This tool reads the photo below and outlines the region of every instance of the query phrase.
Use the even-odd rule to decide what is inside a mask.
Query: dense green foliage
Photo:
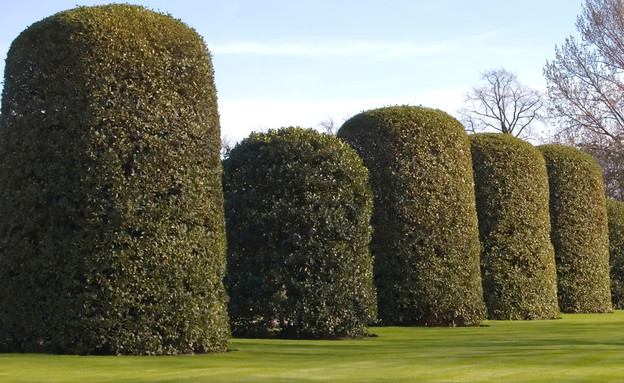
[[[358,156],[351,148],[334,137],[311,130],[292,127],[266,133],[254,133],[232,149],[224,164],[224,182],[226,221],[228,241],[228,272],[226,283],[230,297],[229,311],[234,334],[244,336],[303,338],[324,338],[357,337],[365,335],[367,325],[376,320],[376,302],[369,245],[371,232],[370,222],[372,199],[367,172]]]
[[[372,224],[374,229],[370,250],[375,259],[374,273],[378,296],[379,317],[385,325],[457,326],[477,324],[485,317],[479,263],[480,248],[474,196],[472,165],[469,140],[461,124],[445,112],[421,107],[398,106],[367,111],[352,117],[339,130],[338,137],[350,144],[362,158],[370,173],[370,181],[374,197]]]
[[[624,202],[608,198],[607,201],[607,211],[609,234],[609,250],[611,287],[612,303],[615,309],[624,309]]]
[[[555,258],[550,238],[549,196],[548,178],[544,160],[540,152],[530,144],[510,135],[509,134],[476,134],[470,136],[475,183],[475,191],[480,237],[482,245],[481,264],[484,297],[489,319],[509,320],[530,319],[552,319],[557,317],[558,311]]]
[[[608,228],[604,185],[600,167],[589,155],[575,148],[557,144],[539,146],[546,161],[549,180],[550,194],[551,238],[555,251],[558,285],[558,295],[560,310],[569,313],[591,313],[608,312],[612,310],[610,290]]]
[[[56,14],[32,25],[13,42],[7,58],[0,133],[0,318],[0,347],[1,351],[126,354],[164,354],[223,351],[227,346],[229,330],[226,306],[227,300],[222,280],[225,270],[225,238],[221,176],[219,123],[211,57],[198,33],[173,18],[135,6],[113,5],[78,8]]]

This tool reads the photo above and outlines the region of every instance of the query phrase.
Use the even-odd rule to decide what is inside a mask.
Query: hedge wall
[[[228,271],[226,282],[230,296],[229,312],[233,333],[240,336],[296,338],[326,338],[359,337],[366,334],[366,326],[376,320],[376,300],[372,274],[372,259],[369,252],[372,199],[367,172],[356,152],[335,137],[310,130],[292,127],[266,133],[254,133],[233,148],[224,164],[224,181],[226,220],[228,243]]]
[[[561,311],[571,313],[591,313],[608,312],[612,310],[610,291],[608,230],[604,185],[600,167],[589,155],[575,148],[557,144],[539,146],[545,158],[548,172],[550,189],[551,238],[555,251],[558,280],[558,298]]]
[[[616,309],[624,309],[624,202],[614,200],[609,198],[607,201],[607,210],[609,233],[610,274],[611,282],[612,305]]]
[[[475,134],[470,136],[475,182],[476,205],[479,222],[480,239],[482,244],[481,263],[484,297],[489,319],[503,320],[546,319],[556,318],[558,314],[556,271],[554,252],[550,239],[549,195],[548,178],[544,160],[540,152],[530,144],[507,134]]]
[[[78,8],[53,15],[27,28],[13,43],[7,56],[0,125],[0,296],[0,350],[6,352],[38,352],[118,354],[165,354],[224,351],[229,334],[226,296],[222,281],[225,271],[225,236],[221,181],[219,117],[210,55],[198,33],[171,17],[128,4]]]
[[[468,138],[461,124],[445,112],[421,107],[397,106],[366,111],[351,118],[339,130],[338,137],[349,143],[362,158],[370,173],[370,181],[374,197],[374,207],[372,219],[373,231],[371,252],[375,259],[374,273],[378,296],[379,317],[384,325],[460,326],[465,325],[476,325],[485,317],[479,263],[480,248],[474,197],[472,165]]]

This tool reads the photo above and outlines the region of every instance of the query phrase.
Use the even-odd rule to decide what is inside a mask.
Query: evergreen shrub
[[[624,202],[619,201],[609,198],[607,201],[607,210],[609,234],[610,273],[611,283],[612,304],[614,309],[624,309]]]
[[[394,106],[367,111],[350,118],[340,129],[337,136],[352,146],[361,157],[369,171],[374,203],[372,220],[373,232],[371,252],[375,259],[374,268],[375,284],[377,288],[379,317],[384,325],[462,326],[476,325],[485,317],[479,263],[480,246],[474,196],[472,165],[469,140],[462,126],[458,121],[442,111],[415,106]]]
[[[169,354],[225,351],[229,335],[226,294],[222,281],[225,271],[225,237],[221,178],[219,121],[211,58],[201,37],[193,30],[169,16],[126,4],[78,8],[61,12],[30,26],[14,40],[7,57],[0,126],[0,281],[0,350],[6,352],[37,352],[91,354]]]
[[[479,222],[480,239],[482,244],[481,264],[484,298],[490,320],[555,319],[558,313],[556,270],[553,246],[550,241],[549,190],[545,162],[540,152],[533,145],[507,134],[475,134],[470,136],[475,182],[476,205]]]
[[[605,191],[601,169],[592,157],[576,148],[557,144],[539,146],[546,161],[549,179],[550,195],[551,239],[555,250],[558,284],[558,295],[560,310],[567,313],[593,313],[610,312],[612,308],[610,288],[609,246]]]
[[[233,148],[224,164],[224,182],[226,221],[228,244],[228,269],[226,284],[230,296],[229,311],[233,333],[239,336],[324,339],[361,337],[366,334],[367,326],[376,320],[376,300],[372,274],[372,260],[369,250],[371,230],[370,222],[372,199],[367,172],[357,154],[348,146],[333,136],[306,129],[290,127],[263,133],[254,133]]]

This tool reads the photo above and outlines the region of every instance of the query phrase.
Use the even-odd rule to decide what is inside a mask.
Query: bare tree
[[[338,134],[337,133],[341,126],[339,122],[335,122],[337,121],[330,115],[328,115],[326,120],[321,121],[317,126],[322,129],[325,133],[332,135]],[[346,114],[342,119],[342,124],[350,118],[350,115]]]
[[[602,168],[603,173],[605,190],[607,195],[613,198],[620,200],[624,199],[624,151],[612,145],[605,144],[599,141],[591,141],[580,143],[579,148],[592,156]]]
[[[322,121],[318,124],[319,127],[323,129],[325,133],[332,135],[336,134],[339,128],[339,127],[332,116],[328,115],[327,119]]]
[[[622,143],[624,122],[624,85],[621,74],[624,69],[624,5],[622,0],[586,0],[582,15],[578,17],[576,25],[581,35],[580,43],[572,37],[567,38],[563,46],[555,48],[555,60],[546,64],[544,71],[548,84],[548,94],[551,101],[551,114],[571,136],[581,136],[589,133],[608,137],[617,142]]]
[[[624,91],[624,0],[585,0],[582,13],[577,19],[576,27],[580,35],[580,41],[570,36],[561,47],[555,47],[555,59],[545,65],[544,72],[548,86],[548,96],[550,100],[549,115],[557,123],[559,136],[593,155],[602,166],[609,195],[618,198],[622,198],[621,178],[618,171],[624,164]]]
[[[540,120],[543,106],[543,98],[539,92],[520,83],[517,79],[516,75],[503,68],[483,72],[482,79],[485,84],[474,88],[466,94],[466,107],[459,110],[460,119],[468,131],[473,132],[492,130],[516,136],[528,134],[532,124]]]

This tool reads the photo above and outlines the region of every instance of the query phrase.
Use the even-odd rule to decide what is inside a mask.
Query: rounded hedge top
[[[372,276],[372,260],[369,251],[372,196],[368,183],[368,174],[361,160],[353,150],[333,136],[305,129],[291,127],[265,133],[254,133],[236,146],[224,162],[224,180],[228,241],[228,274],[226,281],[230,295],[229,311],[234,333],[245,336],[272,336],[294,338],[323,338],[356,337],[364,335],[368,324],[376,320],[376,302]]]
[[[600,167],[591,156],[575,148],[557,144],[539,146],[546,161],[549,179],[550,191],[551,239],[555,250],[558,280],[558,295],[561,312],[607,312],[612,310],[610,291],[608,230],[604,184]]]
[[[504,320],[531,319],[552,319],[557,317],[558,311],[555,258],[553,247],[550,241],[549,192],[545,162],[540,152],[533,145],[507,134],[475,134],[470,136],[475,182],[476,203],[482,247],[481,264],[485,300],[489,319]]]
[[[198,33],[171,17],[128,4],[78,8],[56,14],[32,25],[13,42],[7,58],[0,125],[0,257],[0,322],[0,350],[39,352],[153,354],[223,351],[227,346],[228,328],[225,291],[221,283],[225,270],[225,238],[221,179],[219,118],[210,55]]]
[[[384,324],[444,325],[475,325],[483,319],[484,311],[479,264],[480,248],[474,198],[472,166],[468,137],[458,121],[442,111],[420,107],[398,106],[367,111],[350,118],[339,130],[338,137],[349,143],[362,158],[370,173],[370,181],[374,197],[372,224],[374,229],[370,252],[375,256],[375,279],[378,295],[379,316]]]

